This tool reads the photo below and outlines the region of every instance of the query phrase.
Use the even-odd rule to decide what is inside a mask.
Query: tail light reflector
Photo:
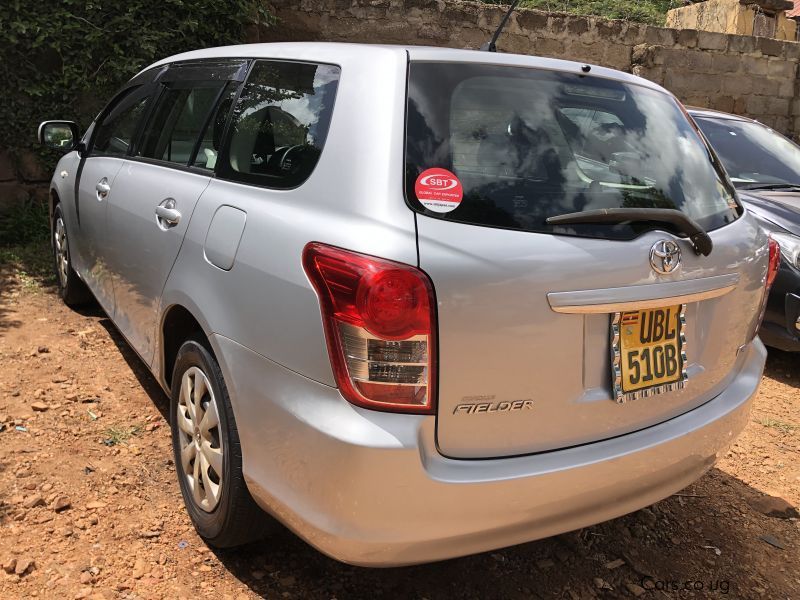
[[[780,265],[780,257],[781,259],[780,248],[778,242],[770,237],[769,240],[769,256],[768,269],[766,279],[766,288],[768,293],[778,273]]]
[[[766,272],[763,294],[757,318],[754,322],[748,335],[748,343],[754,339],[757,334],[763,320],[766,311],[770,290],[778,273],[780,267],[781,257],[780,247],[777,241],[770,237],[768,241],[768,248],[769,252],[767,274]]]
[[[426,274],[414,267],[313,242],[306,245],[303,254],[304,269],[319,297],[333,371],[342,395],[351,403],[367,408],[388,411],[430,414],[434,411],[435,388],[435,304],[432,286]]]

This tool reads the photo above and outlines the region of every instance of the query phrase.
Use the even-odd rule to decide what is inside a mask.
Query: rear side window
[[[161,94],[139,144],[139,156],[182,165],[187,165],[192,158],[194,150],[225,83],[226,82],[170,82]]]
[[[297,187],[308,178],[318,161],[326,140],[341,69],[331,65],[262,60],[255,62],[233,111],[226,154],[219,165],[219,175],[224,178],[276,188]]]
[[[659,91],[606,79],[529,68],[455,63],[411,63],[409,79],[406,146],[406,196],[412,208],[431,217],[473,224],[529,231],[630,240],[653,225],[648,223],[547,225],[547,217],[602,208],[669,208],[683,211],[709,231],[736,219],[740,213],[733,189],[696,130],[672,97]]]
[[[149,85],[131,88],[120,97],[96,126],[96,132],[94,136],[92,153],[116,156],[126,156],[134,136],[143,117],[152,89]]]
[[[213,170],[216,165],[222,144],[222,137],[226,121],[229,114],[239,86],[239,82],[229,82],[223,93],[222,97],[209,121],[201,138],[196,156],[191,166]]]

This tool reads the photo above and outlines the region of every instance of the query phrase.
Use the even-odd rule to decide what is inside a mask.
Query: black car
[[[690,113],[713,147],[735,186],[743,203],[758,219],[763,227],[781,247],[781,265],[768,299],[765,316],[759,334],[763,342],[769,346],[788,351],[800,351],[800,147],[785,137],[761,123],[744,117],[703,109],[689,109]]]

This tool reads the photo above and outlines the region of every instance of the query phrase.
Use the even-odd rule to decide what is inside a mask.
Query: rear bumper
[[[546,537],[620,516],[649,505],[683,488],[706,472],[747,423],[752,399],[758,388],[767,353],[758,339],[743,350],[737,363],[739,373],[722,394],[700,407],[664,423],[620,437],[573,448],[513,458],[478,460],[456,460],[443,457],[435,447],[435,417],[385,414],[355,408],[343,400],[337,390],[302,377],[225,338],[216,335],[211,339],[230,389],[243,449],[245,478],[256,502],[319,550],[339,560],[358,565],[389,566],[427,562],[480,552]]]

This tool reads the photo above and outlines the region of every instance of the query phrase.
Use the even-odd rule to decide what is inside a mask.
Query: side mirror
[[[69,121],[43,121],[38,128],[38,139],[40,143],[49,148],[66,153],[76,148],[79,140],[79,131],[76,123]]]

